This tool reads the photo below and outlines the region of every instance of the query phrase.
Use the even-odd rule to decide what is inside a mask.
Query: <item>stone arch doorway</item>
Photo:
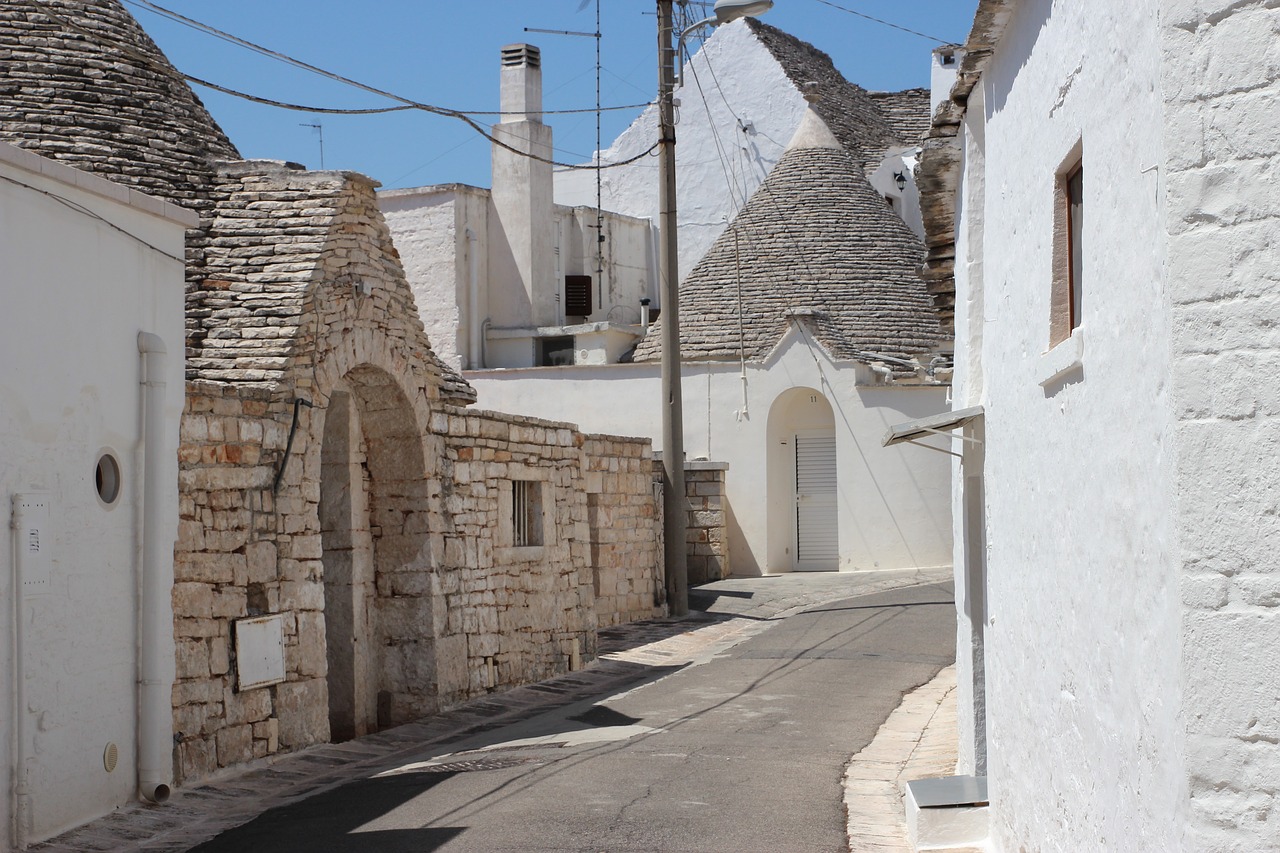
[[[833,409],[823,393],[813,388],[795,387],[779,395],[771,406],[767,423],[768,567],[770,571],[831,571],[839,568],[838,496],[839,492],[839,469],[836,458],[836,435]]]
[[[412,718],[434,708],[435,678],[431,585],[429,485],[420,430],[412,406],[395,380],[387,372],[367,364],[351,369],[330,391],[321,440],[319,514],[321,535],[330,731],[333,742],[348,740]]]

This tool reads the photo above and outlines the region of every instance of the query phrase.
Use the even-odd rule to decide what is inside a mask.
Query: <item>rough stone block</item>
[[[219,767],[229,767],[251,760],[253,756],[252,743],[252,725],[241,725],[223,728],[217,732],[216,738],[217,750],[217,762]]]
[[[279,725],[279,746],[284,749],[293,750],[315,743],[325,742],[329,740],[328,701],[327,686],[323,679],[313,679],[304,681],[290,682],[275,686],[275,710]]]

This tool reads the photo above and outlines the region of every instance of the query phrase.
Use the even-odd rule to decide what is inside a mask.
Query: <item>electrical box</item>
[[[12,527],[15,539],[16,576],[20,579],[22,595],[31,595],[49,592],[52,560],[52,537],[49,525],[50,496],[46,493],[32,493],[12,495]]]
[[[241,691],[286,681],[285,667],[283,627],[283,614],[274,614],[267,616],[237,620],[235,624],[235,637],[238,687]]]

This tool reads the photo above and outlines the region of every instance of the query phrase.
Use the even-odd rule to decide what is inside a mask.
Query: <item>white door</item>
[[[796,570],[838,570],[839,551],[837,517],[837,476],[835,436],[833,432],[815,431],[796,434],[794,438],[795,458],[795,514]]]

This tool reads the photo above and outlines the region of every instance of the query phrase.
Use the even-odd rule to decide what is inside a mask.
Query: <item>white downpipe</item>
[[[143,544],[140,613],[138,756],[138,783],[140,796],[153,803],[162,803],[169,798],[172,780],[172,724],[171,693],[175,672],[172,607],[171,602],[173,541],[165,541],[163,517],[165,433],[164,423],[166,347],[159,336],[139,331],[137,342],[142,359],[142,387],[144,420],[143,447],[144,464],[142,530]]]
[[[26,847],[26,822],[25,817],[28,794],[27,785],[25,735],[26,705],[25,698],[25,666],[23,618],[23,562],[18,533],[23,526],[18,503],[16,499],[11,527],[14,531],[11,613],[11,638],[13,653],[13,676],[11,713],[12,727],[10,790],[10,831],[13,848],[20,851]]]
[[[483,330],[480,304],[477,235],[469,226],[466,232],[468,255],[468,369],[484,369]]]
[[[644,217],[649,225],[648,258],[648,270],[647,285],[650,298],[655,302],[658,309],[662,309],[660,280],[658,268],[658,257],[659,249],[658,245],[659,235],[657,226],[652,217]]]

